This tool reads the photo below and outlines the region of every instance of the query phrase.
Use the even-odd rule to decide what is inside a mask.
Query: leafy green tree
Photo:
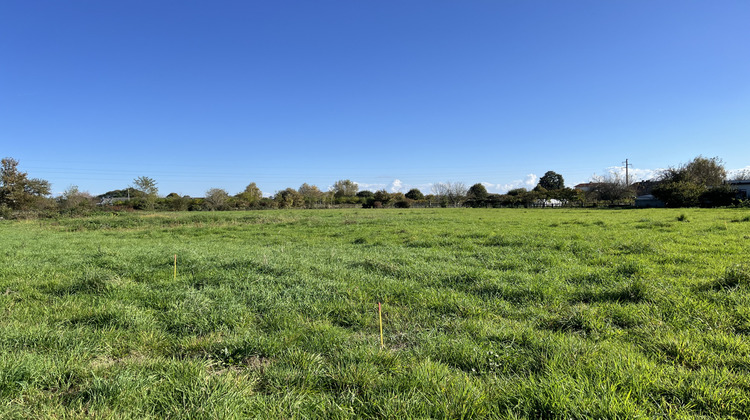
[[[61,211],[73,214],[86,214],[93,210],[94,206],[93,197],[87,192],[81,192],[78,186],[73,185],[66,189],[63,193],[57,200],[58,201],[58,205]]]
[[[100,199],[123,198],[144,198],[144,193],[131,187],[122,189],[116,190],[112,190],[98,196],[96,197]]]
[[[27,172],[21,172],[18,168],[19,161],[11,158],[4,158],[0,163],[0,206],[6,206],[13,210],[28,210],[40,206],[45,197],[50,194],[51,186],[49,182],[45,180],[35,178],[29,180]]]
[[[404,199],[405,200],[401,200],[395,201],[394,206],[396,208],[410,208],[411,206],[411,201]]]
[[[700,197],[700,205],[703,207],[709,207],[730,206],[735,204],[738,202],[737,195],[737,191],[727,184],[708,188]]]
[[[241,207],[253,207],[261,200],[262,196],[262,192],[257,186],[255,182],[252,182],[240,193],[235,196],[237,200],[237,205]]]
[[[553,171],[548,171],[539,179],[538,187],[544,188],[546,190],[556,190],[564,188],[564,181],[563,176]]]
[[[299,187],[298,192],[302,197],[305,204],[308,208],[311,208],[322,203],[324,199],[324,194],[317,186],[304,183]]]
[[[668,208],[699,206],[701,196],[707,189],[699,184],[686,181],[670,181],[657,185],[652,192],[655,197],[663,201]]]
[[[675,168],[670,168],[662,172],[659,178],[660,183],[651,191],[655,197],[665,202],[667,207],[686,207],[702,205],[719,205],[725,200],[720,197],[724,194],[720,191],[727,175],[722,162],[718,157],[708,158],[698,156],[688,163]]]
[[[391,198],[390,194],[385,190],[379,190],[374,193],[372,200],[375,202],[380,202],[382,206],[386,205],[390,202]]]
[[[292,188],[285,188],[287,189],[278,192],[274,197],[274,201],[276,201],[279,208],[287,208],[304,207],[304,199],[302,195],[296,190]]]
[[[334,194],[336,198],[349,197],[354,197],[358,190],[357,184],[350,180],[346,179],[347,180],[339,180],[334,183],[333,188]]]
[[[486,189],[484,185],[480,183],[476,183],[469,188],[467,194],[467,205],[473,207],[479,207],[484,206],[489,194]]]
[[[411,188],[405,195],[406,198],[417,201],[425,199],[424,195],[420,190],[416,188]]]
[[[174,211],[184,211],[188,210],[192,200],[189,196],[181,196],[174,191],[166,196],[163,200],[162,205],[163,208]]]
[[[207,190],[205,194],[204,203],[205,207],[209,210],[225,210],[227,209],[230,196],[224,189],[216,188],[212,188]]]
[[[726,179],[727,173],[720,158],[716,157],[710,158],[706,158],[699,155],[681,169],[684,174],[684,180],[708,187],[713,187],[720,186]]]
[[[133,183],[139,191],[143,192],[146,205],[148,209],[153,210],[156,200],[158,197],[158,191],[157,182],[153,178],[142,176],[134,179]]]
[[[371,198],[375,195],[374,194],[372,191],[366,190],[361,191],[357,192],[356,196],[362,199],[366,199]]]
[[[481,201],[487,199],[489,193],[484,185],[480,183],[476,183],[470,187],[467,194],[467,198],[476,200]]]
[[[539,193],[536,191],[529,191],[525,188],[518,188],[510,190],[500,198],[500,201],[503,205],[515,207],[522,206],[528,207],[532,205],[535,201],[539,199]]]
[[[572,188],[567,187],[562,189],[555,192],[555,198],[561,200],[564,205],[573,205],[571,204],[579,205],[583,205],[585,197],[583,191],[576,190]]]

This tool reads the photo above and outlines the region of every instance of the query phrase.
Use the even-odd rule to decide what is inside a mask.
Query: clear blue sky
[[[351,179],[370,189],[419,187],[427,193],[433,181],[487,182],[490,191],[501,192],[512,186],[529,186],[548,169],[561,173],[571,186],[630,159],[638,176],[703,155],[721,157],[729,170],[750,166],[750,4],[747,0],[477,1],[406,0],[392,1],[316,1],[3,0],[0,4],[0,155],[17,158],[28,175],[49,180],[57,194],[72,184],[96,194],[124,187],[143,174],[157,180],[162,195],[171,192],[199,196],[213,186],[235,194],[254,181],[267,194],[307,182],[325,190],[338,179]]]

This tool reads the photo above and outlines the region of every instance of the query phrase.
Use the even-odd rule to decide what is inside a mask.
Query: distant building
[[[660,181],[648,180],[644,180],[637,182],[633,183],[629,186],[634,190],[636,196],[640,196],[649,195],[652,193],[653,188],[661,183]]]
[[[665,203],[654,196],[650,194],[647,194],[636,197],[635,202],[635,207],[640,208],[661,208],[665,207]]]
[[[587,183],[584,183],[578,184],[574,186],[574,189],[579,190],[584,192],[588,192],[594,190],[597,186],[601,185],[601,183],[591,182]]]
[[[533,204],[534,207],[562,207],[564,203],[560,200],[556,199],[538,199],[540,200],[535,200]]]
[[[123,202],[131,200],[131,197],[102,197],[100,200],[99,205],[112,205],[117,202]]]
[[[738,198],[743,199],[750,197],[750,180],[735,180],[726,182],[734,189],[738,191]]]

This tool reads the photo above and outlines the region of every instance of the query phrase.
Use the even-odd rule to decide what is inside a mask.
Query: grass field
[[[76,219],[0,222],[0,418],[94,417],[101,418],[523,418],[748,417],[750,402],[750,212],[739,210],[638,210],[409,209],[403,210],[331,210],[113,215]],[[380,348],[377,302],[382,302],[385,349]],[[178,255],[177,278],[173,273],[174,254]]]

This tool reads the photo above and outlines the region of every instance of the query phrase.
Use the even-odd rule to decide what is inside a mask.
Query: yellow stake
[[[382,319],[382,313],[381,304],[379,301],[378,304],[379,316],[380,330],[380,334],[381,348],[384,348],[383,332]]]
[[[174,280],[176,280],[177,270],[177,254],[175,254],[174,257]]]

